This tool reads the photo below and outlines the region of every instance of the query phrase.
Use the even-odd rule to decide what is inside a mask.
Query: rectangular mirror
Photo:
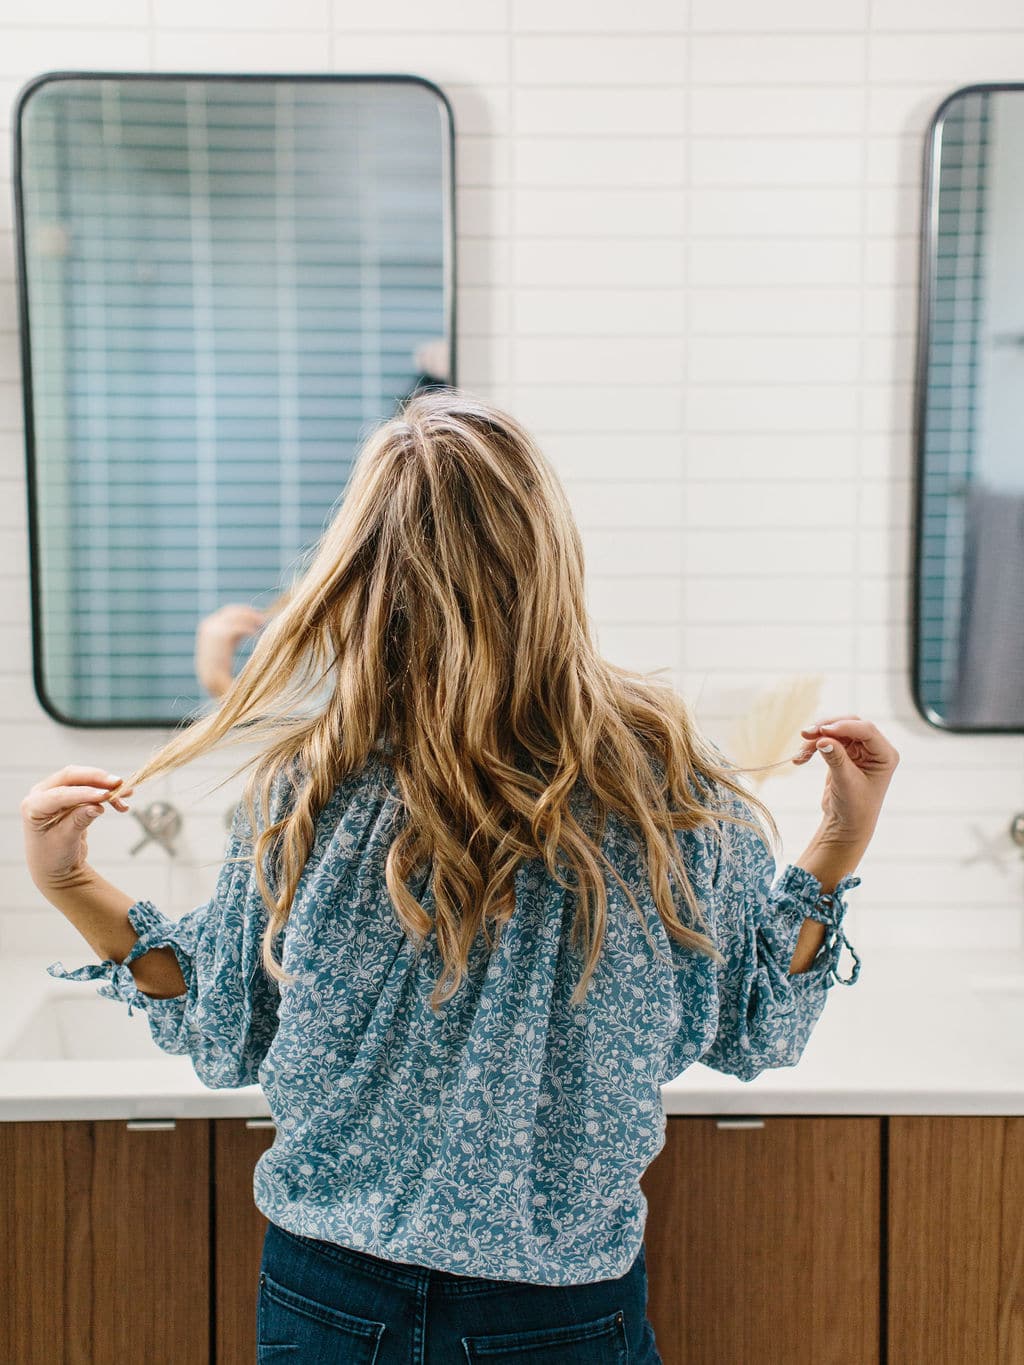
[[[1024,462],[1021,445],[1024,410],[1024,226],[1024,84],[968,86],[947,98],[936,112],[927,139],[916,404],[916,492],[912,628],[913,690],[918,709],[931,724],[955,731],[1024,731]]]
[[[29,495],[34,679],[41,703],[59,722],[77,726],[165,726],[179,723],[212,699],[196,672],[197,631],[226,605],[263,608],[289,587],[296,558],[317,540],[340,500],[361,438],[415,389],[454,382],[454,135],[450,106],[438,87],[413,76],[263,77],[62,73],[41,77],[23,90],[16,108],[15,186]],[[236,673],[253,645],[251,633],[233,656]]]

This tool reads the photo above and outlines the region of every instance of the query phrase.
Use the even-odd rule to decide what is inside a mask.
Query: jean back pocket
[[[354,1316],[300,1295],[261,1271],[259,1283],[257,1319],[257,1361],[263,1365],[333,1365],[343,1359],[347,1365],[375,1365],[386,1324]]]
[[[534,1330],[499,1334],[464,1336],[462,1342],[468,1365],[628,1365],[628,1350],[622,1311],[588,1322]]]

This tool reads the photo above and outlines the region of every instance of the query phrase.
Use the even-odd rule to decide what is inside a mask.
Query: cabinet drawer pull
[[[158,1119],[138,1119],[126,1121],[126,1128],[130,1131],[157,1131],[174,1130],[176,1126],[176,1120]]]
[[[274,1119],[254,1118],[245,1120],[245,1128],[252,1129],[276,1128]]]
[[[757,1119],[736,1119],[732,1120],[716,1120],[716,1127],[719,1129],[762,1129],[765,1125],[763,1120]]]

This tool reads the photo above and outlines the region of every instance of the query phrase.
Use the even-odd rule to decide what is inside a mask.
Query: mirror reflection
[[[922,712],[932,723],[959,730],[1024,730],[1024,463],[1021,459],[1020,433],[1024,416],[1024,264],[1019,245],[1024,226],[1024,181],[1018,171],[1024,152],[1024,86],[972,87],[951,96],[940,108],[933,124],[926,220],[918,384],[918,516],[916,558],[915,696]]]
[[[167,725],[183,719],[224,690],[340,500],[361,438],[413,391],[452,383],[452,129],[448,104],[435,86],[413,77],[271,78],[75,76],[42,78],[24,94],[18,110],[17,171],[36,685],[46,709],[68,725]]]

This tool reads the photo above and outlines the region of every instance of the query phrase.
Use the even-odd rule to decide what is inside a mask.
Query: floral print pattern
[[[269,1220],[290,1231],[398,1261],[489,1278],[555,1285],[586,1283],[624,1275],[641,1248],[647,1207],[639,1179],[665,1143],[665,1117],[659,1088],[697,1062],[750,1082],[764,1070],[797,1064],[835,981],[856,982],[860,959],[847,978],[838,974],[846,891],[861,880],[847,875],[829,895],[806,869],[789,864],[777,876],[773,857],[755,832],[724,823],[720,842],[706,830],[680,833],[687,868],[725,962],[721,965],[670,940],[647,890],[642,846],[622,821],[609,814],[603,847],[644,910],[643,924],[610,876],[605,947],[583,1005],[569,1004],[584,958],[568,944],[575,900],[547,875],[541,859],[522,862],[516,876],[517,907],[492,952],[479,935],[460,989],[433,1015],[427,1002],[442,963],[433,934],[418,949],[399,927],[384,883],[384,861],[402,811],[393,772],[376,752],[362,771],[341,782],[323,812],[276,955],[298,979],[282,988],[263,971],[259,947],[267,916],[249,863],[224,863],[211,901],[173,921],[142,899],[127,912],[140,937],[125,959],[69,970],[54,962],[49,974],[74,980],[103,979],[98,993],[145,1010],[153,1039],[166,1053],[189,1054],[197,1075],[211,1089],[260,1084],[276,1124],[275,1142],[255,1163],[254,1203]],[[128,965],[159,945],[174,948],[188,988],[178,998],[156,999],[138,991]],[[788,968],[802,923],[810,915],[829,928],[811,969],[791,976]],[[225,857],[252,851],[239,805]],[[411,887],[429,913],[433,895],[426,884]]]

